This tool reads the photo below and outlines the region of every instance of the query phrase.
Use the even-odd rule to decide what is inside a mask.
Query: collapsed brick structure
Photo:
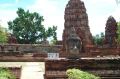
[[[17,40],[15,36],[14,35],[9,33],[7,37],[8,39],[7,43],[12,44],[17,44]]]
[[[86,12],[86,9],[83,2],[80,0],[70,0],[66,6],[65,11],[64,19],[65,19],[64,27],[63,38],[63,47],[65,51],[66,49],[68,37],[73,33],[69,30],[74,27],[75,29],[76,34],[77,34],[80,39],[82,43],[82,52],[85,52],[85,48],[87,45],[91,45],[92,43],[92,35],[91,35],[88,23],[88,16]]]
[[[117,40],[116,42],[117,34],[117,23],[115,19],[113,18],[115,17],[110,16],[107,21],[105,29],[105,44],[109,47],[115,47],[117,43],[116,44]]]
[[[43,58],[45,63],[45,73],[44,75],[45,79],[65,79],[67,78],[66,74],[66,70],[70,68],[76,68],[93,73],[93,74],[98,75],[102,77],[102,79],[120,79],[120,75],[119,77],[120,71],[120,48],[98,48],[94,46],[88,47],[86,46],[91,45],[92,45],[92,37],[88,24],[88,18],[85,7],[83,2],[79,0],[70,0],[67,5],[65,11],[65,27],[63,35],[63,50],[61,50],[62,46],[61,45],[61,40],[59,43],[60,45],[58,46],[50,46],[35,44],[36,45],[32,44],[29,45],[25,44],[26,45],[19,44],[11,45],[13,44],[7,45],[0,45],[0,53],[1,55],[0,60],[3,61],[42,61]],[[114,19],[110,17],[111,20],[106,24],[106,45],[107,43],[110,45],[109,39],[114,38],[116,27],[113,27],[117,25],[116,24]],[[46,57],[47,53],[51,53],[50,52],[60,53],[60,51],[62,55],[65,53],[69,53],[69,55],[71,55],[78,58],[77,59],[68,59],[65,55],[64,58],[60,54],[60,58],[51,60],[46,60],[47,56]],[[115,39],[113,39],[112,44],[113,46],[115,43]],[[29,56],[23,54],[27,54],[28,53],[32,54],[32,56]],[[22,52],[23,55],[19,57],[17,56]],[[81,52],[85,52],[86,53],[81,53]],[[12,56],[13,56],[14,54],[14,57],[9,57]],[[10,53],[10,56],[7,56],[9,55]],[[113,24],[111,23],[114,22]],[[79,56],[80,54],[80,58]]]
[[[81,70],[86,71],[93,74],[101,77],[101,79],[120,79],[120,59],[115,57],[108,58],[104,58],[98,57],[100,58],[90,58],[75,60],[68,60],[64,59],[56,60],[46,60],[45,63],[45,72],[44,79],[67,79],[66,71],[67,69],[76,68]]]
[[[120,74],[120,66],[119,68],[120,62],[120,48],[102,48],[96,47],[92,45],[92,36],[89,29],[88,22],[88,18],[84,4],[81,0],[70,0],[67,5],[65,9],[65,20],[63,36],[63,50],[64,50],[61,55],[66,54],[65,58],[61,58],[52,60],[47,59],[45,62],[45,73],[44,78],[47,79],[67,79],[66,70],[71,68],[75,68],[92,73],[92,74],[97,75],[101,77],[101,79],[120,79],[119,72]],[[116,23],[113,17],[109,17],[108,21],[106,25],[106,44],[107,42],[110,47],[110,45],[114,46],[115,45],[116,31]],[[66,57],[68,56],[72,56],[70,58]],[[81,53],[81,52],[85,52],[86,53]],[[113,42],[112,43],[112,44],[109,43]],[[77,58],[77,59],[74,58],[78,57]],[[79,54],[78,52],[79,50]]]

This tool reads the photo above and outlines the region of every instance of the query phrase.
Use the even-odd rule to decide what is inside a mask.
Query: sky
[[[65,7],[69,0],[0,0],[0,23],[2,26],[7,28],[8,27],[7,22],[10,21],[14,20],[17,16],[16,12],[18,8],[22,8],[31,12],[36,12],[40,14],[40,15],[44,17],[44,19],[45,19],[43,23],[46,28],[54,25],[57,26],[57,36],[60,41],[62,39],[62,35],[64,27],[64,13]],[[112,15],[116,20],[116,21],[120,21],[120,4],[116,4],[116,1],[114,0],[81,0],[84,1],[88,16],[89,22],[90,30],[92,34],[93,35],[100,34],[100,33],[105,31],[105,25],[108,18],[108,17]]]

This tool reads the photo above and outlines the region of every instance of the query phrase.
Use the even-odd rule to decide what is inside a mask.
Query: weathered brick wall
[[[21,74],[22,68],[20,67],[7,67],[10,71],[16,78],[17,79],[21,79]]]
[[[42,57],[47,57],[47,53],[59,53],[60,55],[60,57],[66,57],[70,54],[68,53],[64,50],[62,50],[63,45],[62,47],[62,45],[46,46],[38,44],[1,44],[0,47],[0,55],[5,56],[9,55],[8,56],[24,55],[29,53],[33,54],[33,57],[37,56]],[[111,55],[115,56],[120,55],[120,48],[106,48],[100,47],[102,48],[94,47],[86,47],[86,52],[81,52],[79,53],[80,57],[90,57],[105,56],[111,56],[109,55],[113,56]]]
[[[30,53],[32,53],[34,57],[35,56],[37,55],[40,56],[40,55],[37,54],[41,54],[41,56],[44,56],[43,54],[47,55],[45,54],[50,53],[59,53],[62,46],[60,45],[51,46],[49,45],[33,44],[1,44],[0,47],[0,55],[1,53],[4,57],[4,54],[6,56],[7,55],[11,56],[20,55],[18,54],[22,55]]]
[[[80,52],[79,55],[81,57],[93,57],[102,56],[100,57],[107,56],[120,56],[120,48],[113,48],[115,47],[111,48],[106,48],[100,47],[102,48],[96,47],[86,47],[86,52]],[[63,50],[60,52],[60,56],[62,57],[66,57],[70,54],[68,53]]]
[[[98,58],[100,59],[93,58],[95,59],[88,59],[90,58],[86,59],[72,60],[63,59],[59,60],[46,60],[45,63],[45,79],[51,79],[56,78],[54,79],[61,78],[65,79],[66,77],[65,73],[67,69],[74,68],[80,69],[84,71],[90,72],[91,73],[102,77],[102,79],[117,79],[115,78],[116,76],[117,78],[118,79],[120,79],[120,59],[106,59]],[[60,73],[57,73],[58,72]]]
[[[87,48],[87,55],[86,53],[87,57],[91,57],[104,56],[115,56],[120,55],[120,48],[113,48],[115,47],[111,48],[106,48],[100,47],[102,48],[95,47],[91,47],[93,48]],[[84,56],[85,56],[85,55],[84,54]]]

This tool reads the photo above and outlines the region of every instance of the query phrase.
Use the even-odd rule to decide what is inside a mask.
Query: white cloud
[[[108,16],[97,16],[93,17],[93,16],[89,18],[89,24],[92,35],[100,34],[101,32],[105,32],[106,21],[107,21]]]
[[[0,3],[0,20],[1,22],[0,23],[3,27],[8,28],[8,26],[7,22],[11,20],[12,21],[17,15],[16,16],[16,11],[9,8],[11,7],[15,7],[16,3],[9,3],[5,2],[7,3],[2,4],[4,3]]]
[[[16,4],[17,3],[21,0],[15,0]]]
[[[20,0],[15,0],[15,2],[13,2],[9,3],[11,2],[6,3],[8,2],[4,3],[0,3],[0,8],[2,9],[3,7],[3,9],[12,7],[16,5]]]
[[[16,16],[16,11],[12,10],[0,10],[0,15],[1,25],[7,28],[8,27],[7,22],[14,19],[17,15]]]
[[[118,5],[116,9],[112,14],[118,22],[119,20],[120,22],[120,5]]]
[[[103,3],[112,4],[117,2],[114,0],[88,0],[90,1],[86,0],[82,0],[82,1],[89,2],[95,4],[96,4],[100,3],[98,4],[102,3],[105,4]],[[102,7],[102,4],[101,5]]]
[[[5,8],[13,6],[14,5],[10,3],[6,3],[4,4],[0,4],[0,8]]]

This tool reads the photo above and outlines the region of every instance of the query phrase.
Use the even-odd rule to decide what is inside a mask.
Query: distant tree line
[[[103,44],[103,43],[105,36],[103,32],[101,32],[101,33],[94,36],[93,37],[93,41],[96,46],[102,46]]]
[[[94,44],[98,46],[102,46],[104,42],[105,36],[105,35],[102,31],[101,33],[94,36],[93,35],[93,40]],[[117,32],[116,30],[117,34],[117,38],[116,39],[119,46],[120,44],[120,22],[117,22],[118,27],[117,25]]]

